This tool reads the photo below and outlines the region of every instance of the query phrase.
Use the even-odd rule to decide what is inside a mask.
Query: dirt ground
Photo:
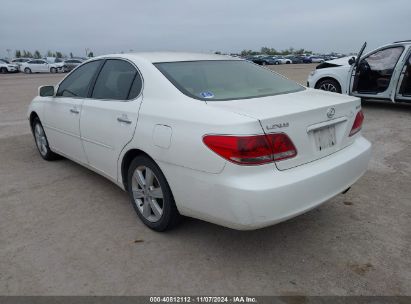
[[[188,218],[175,230],[165,233],[156,233],[145,227],[137,218],[124,192],[104,178],[68,160],[49,162],[43,161],[38,154],[26,119],[27,106],[41,84],[56,84],[64,75],[39,74],[17,75],[0,75],[0,295],[233,295],[411,295],[411,105],[371,102],[363,103],[366,120],[363,133],[373,144],[373,157],[368,171],[347,194],[337,196],[318,208],[291,220],[268,228],[247,232],[236,231]],[[282,65],[274,68],[288,77],[304,84],[313,65]]]

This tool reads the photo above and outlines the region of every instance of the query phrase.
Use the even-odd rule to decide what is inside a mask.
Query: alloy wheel
[[[48,151],[47,145],[47,141],[46,136],[42,127],[40,124],[41,123],[36,123],[35,127],[34,128],[35,141],[39,151],[43,157],[45,157]]]
[[[157,177],[151,169],[142,165],[137,167],[133,173],[132,178],[132,194],[134,202],[143,217],[147,220],[151,222],[155,222],[159,221],[163,213],[164,205],[164,198],[162,189],[159,181]]]
[[[324,83],[318,88],[325,91],[335,92],[338,92],[336,87],[333,84],[329,83]]]

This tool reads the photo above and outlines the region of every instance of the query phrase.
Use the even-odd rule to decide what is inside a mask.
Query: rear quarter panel
[[[350,67],[348,66],[340,66],[342,67],[337,67],[327,68],[316,70],[316,72],[313,76],[309,77],[309,79],[310,87],[315,88],[316,84],[321,80],[325,78],[332,78],[336,80],[340,84],[342,93],[347,95],[348,91],[349,71]]]

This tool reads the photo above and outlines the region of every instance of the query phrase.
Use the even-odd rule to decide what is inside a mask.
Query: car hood
[[[345,57],[344,57],[336,59],[326,61],[326,63],[335,64],[335,65],[344,66],[344,65],[349,66],[349,64],[348,62],[350,58],[354,57],[356,56],[347,56]]]

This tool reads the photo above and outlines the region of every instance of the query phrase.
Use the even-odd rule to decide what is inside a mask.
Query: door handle
[[[130,120],[126,118],[128,117],[117,117],[117,121],[121,123],[131,124],[133,122]]]
[[[70,111],[70,112],[74,114],[78,114],[81,112],[75,108],[71,108]]]

